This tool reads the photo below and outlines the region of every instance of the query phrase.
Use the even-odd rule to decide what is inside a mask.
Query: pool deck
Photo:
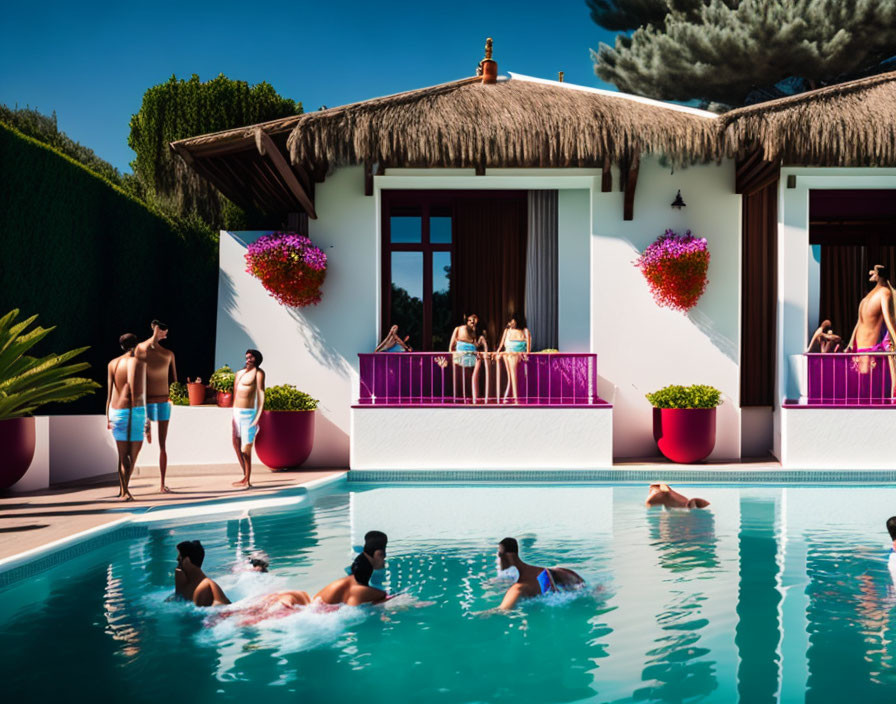
[[[168,506],[200,502],[213,502],[250,496],[261,497],[314,481],[340,474],[345,470],[326,470],[274,473],[264,470],[253,473],[253,488],[247,491],[234,488],[230,484],[239,477],[233,471],[221,472],[180,476],[175,472],[170,473],[166,481],[172,493],[158,494],[158,475],[134,476],[129,488],[137,501],[125,504],[115,500],[119,484],[107,480],[23,493],[0,493],[0,560],[45,545],[74,534],[119,520],[134,511],[144,511],[147,507]]]

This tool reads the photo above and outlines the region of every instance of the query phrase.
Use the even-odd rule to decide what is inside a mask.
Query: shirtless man
[[[504,538],[498,545],[498,558],[501,570],[517,567],[519,578],[506,593],[499,607],[500,610],[509,610],[514,608],[520,599],[533,597],[550,592],[575,589],[584,585],[584,579],[572,570],[555,567],[547,568],[525,564],[520,558],[518,542],[515,538]]]
[[[264,405],[265,372],[260,368],[263,358],[260,350],[248,349],[245,355],[246,364],[244,369],[237,372],[234,381],[233,432],[233,446],[243,473],[243,479],[233,483],[233,486],[247,489],[251,487],[250,480],[252,452],[252,446],[258,431],[258,425]]]
[[[649,493],[645,503],[648,507],[659,506],[663,506],[667,508],[700,509],[705,508],[710,505],[709,502],[701,498],[689,499],[681,494],[671,489],[667,484],[657,483],[649,486]]]
[[[476,351],[481,350],[487,353],[488,347],[484,335],[478,335],[477,328],[479,320],[477,314],[470,314],[465,317],[465,324],[454,328],[449,344],[449,351],[453,352],[454,369],[460,368],[464,380],[466,376],[466,369],[473,367],[471,383],[473,404],[478,403],[478,382],[482,359]],[[486,388],[488,385],[488,370],[486,370]],[[466,400],[465,390],[462,397]],[[454,379],[456,389],[456,375]]]
[[[846,349],[847,352],[893,352],[896,341],[896,311],[894,311],[894,290],[890,282],[890,274],[887,266],[878,264],[869,273],[869,281],[875,285],[859,304],[858,320]],[[896,361],[891,354],[888,358],[891,378],[891,397],[896,397]],[[859,373],[867,373],[871,368],[872,359],[868,356],[858,358],[857,365]],[[881,340],[882,327],[886,328],[885,339]]]
[[[379,531],[369,531],[365,536],[365,544],[363,550],[352,563],[350,575],[333,582],[318,592],[313,601],[329,604],[345,604],[351,606],[384,601],[387,597],[386,591],[369,586],[369,581],[374,570],[383,569],[385,562],[387,535]]]
[[[832,331],[830,320],[824,320],[813,335],[806,350],[807,353],[829,353],[839,351],[840,344],[843,339]]]
[[[111,430],[118,450],[118,471],[120,482],[120,492],[118,498],[124,501],[133,501],[128,486],[145,433],[146,441],[151,441],[151,430],[146,414],[146,365],[135,353],[138,341],[134,334],[126,333],[118,339],[124,353],[109,362],[107,369],[107,401],[106,405],[107,429]]]
[[[137,346],[137,356],[146,362],[147,374],[147,418],[158,423],[159,460],[160,476],[160,493],[170,493],[165,481],[168,460],[166,442],[171,412],[171,404],[169,398],[169,387],[177,378],[174,353],[159,344],[168,336],[168,325],[154,319],[151,323],[152,336]]]
[[[197,606],[204,607],[226,605],[231,603],[218,584],[204,574],[201,568],[205,553],[204,549],[198,540],[180,542],[177,546],[178,554],[175,572],[175,591],[177,595],[192,602]]]

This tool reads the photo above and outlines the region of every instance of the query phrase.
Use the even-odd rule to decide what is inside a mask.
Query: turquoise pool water
[[[890,547],[883,522],[896,511],[896,491],[886,488],[680,487],[685,494],[709,498],[712,508],[701,512],[646,510],[643,486],[403,486],[383,488],[344,484],[288,511],[251,513],[207,522],[151,524],[146,538],[112,544],[0,592],[0,685],[4,701],[258,702],[692,702],[896,702],[896,598],[887,562]],[[303,612],[247,627],[228,622],[210,626],[207,612],[164,599],[170,594],[176,542],[199,537],[207,549],[205,568],[235,601],[284,587],[315,591],[344,572],[365,530],[384,529],[390,536],[385,581],[390,590],[405,592],[384,607],[346,608],[331,614]],[[510,581],[498,576],[493,545],[506,534],[519,537],[525,561],[570,566],[588,579],[584,592],[531,600],[511,614],[481,614],[498,603]],[[266,575],[239,570],[247,553],[266,552],[273,569]]]

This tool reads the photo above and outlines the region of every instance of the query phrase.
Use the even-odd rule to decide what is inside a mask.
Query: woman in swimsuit
[[[522,314],[516,313],[511,316],[506,326],[500,343],[497,349],[498,354],[504,350],[498,361],[499,366],[502,358],[508,375],[508,383],[504,396],[504,402],[508,402],[508,396],[512,390],[515,404],[519,402],[518,393],[518,376],[517,372],[521,354],[527,354],[531,352],[531,336]]]
[[[471,383],[473,404],[478,403],[478,388],[479,374],[482,364],[482,360],[479,351],[488,352],[488,346],[484,334],[478,333],[478,324],[479,320],[477,314],[467,314],[465,318],[465,324],[455,328],[450,339],[449,346],[454,364],[454,369],[460,368],[464,382],[466,381],[466,369],[473,368]],[[464,383],[462,396],[466,401],[466,384]],[[488,370],[486,366],[486,388],[488,388]],[[457,384],[456,373],[454,376],[454,385],[456,390]]]

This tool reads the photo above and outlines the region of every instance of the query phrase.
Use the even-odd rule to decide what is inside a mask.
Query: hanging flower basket
[[[668,228],[655,242],[648,246],[635,262],[647,281],[652,294],[658,305],[685,312],[695,305],[705,290],[707,283],[707,274],[710,257],[707,246],[706,239],[694,237],[689,229],[684,235],[679,235]]]
[[[277,232],[263,237],[250,244],[246,255],[247,273],[260,280],[265,289],[282,305],[300,307],[319,303],[321,299],[320,290],[325,278],[327,259],[326,254],[312,243],[308,237],[285,232]]]

